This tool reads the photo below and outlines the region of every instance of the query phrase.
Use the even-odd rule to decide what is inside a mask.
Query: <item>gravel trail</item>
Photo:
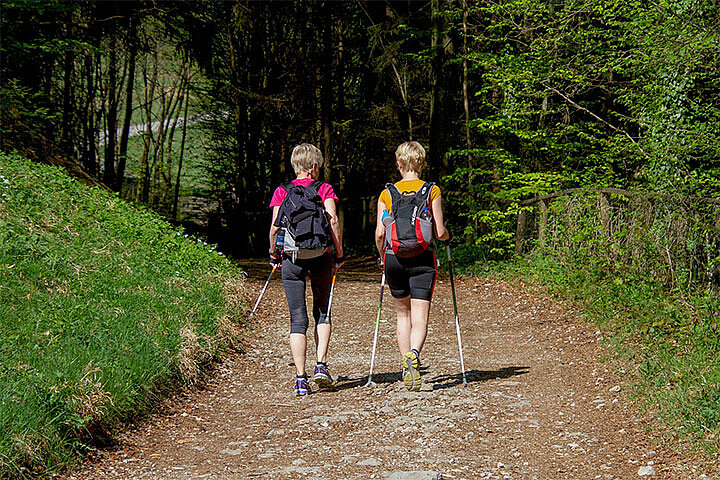
[[[248,339],[246,353],[231,355],[214,371],[203,388],[184,393],[171,400],[159,414],[132,427],[114,448],[98,452],[67,479],[302,479],[315,480],[354,479],[432,480],[441,479],[681,479],[708,478],[648,436],[631,407],[615,363],[600,361],[608,356],[596,330],[556,301],[505,283],[478,278],[456,279],[468,385],[462,385],[449,278],[440,278],[436,286],[427,343],[421,356],[423,386],[420,392],[406,392],[400,379],[400,356],[396,348],[392,302],[387,290],[384,301],[374,378],[378,386],[365,388],[379,293],[379,273],[366,262],[355,261],[340,270],[336,284],[329,360],[332,374],[339,377],[337,391],[316,391],[304,399],[292,396],[293,369],[287,339],[289,324],[281,281],[273,278],[256,315],[256,328]],[[250,274],[251,291],[259,292],[270,269],[260,262],[241,262]]]

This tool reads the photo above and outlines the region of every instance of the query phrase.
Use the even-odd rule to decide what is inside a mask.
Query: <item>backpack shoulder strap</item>
[[[388,191],[391,196],[392,201],[394,202],[396,198],[398,198],[402,197],[402,194],[398,188],[394,183],[386,183],[385,187]]]
[[[384,186],[389,193],[391,198],[392,205],[390,214],[395,217],[400,200],[403,196],[403,195],[398,188],[394,183],[388,183]]]
[[[288,201],[291,191],[297,186],[291,182],[287,182],[279,187],[285,190],[286,194],[280,206],[277,218],[278,218],[278,221],[284,217],[288,216],[287,205]]]
[[[304,188],[308,189],[309,188],[313,192],[319,195],[319,188],[326,182],[324,182],[320,180],[314,180],[306,187]]]
[[[435,184],[434,182],[425,182],[416,193],[416,196],[424,200],[425,203],[429,204],[432,190]]]

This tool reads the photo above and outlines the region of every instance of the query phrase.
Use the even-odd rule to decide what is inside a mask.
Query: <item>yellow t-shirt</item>
[[[426,182],[422,180],[402,180],[395,183],[400,192],[409,193],[417,192]],[[390,194],[386,188],[381,193],[378,201],[384,203],[389,213],[392,212],[392,199]],[[441,195],[441,191],[437,185],[433,185],[430,196],[430,200],[431,202]]]

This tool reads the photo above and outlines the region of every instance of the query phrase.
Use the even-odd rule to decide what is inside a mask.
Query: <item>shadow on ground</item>
[[[483,382],[491,380],[508,378],[525,374],[529,372],[530,367],[524,366],[512,366],[503,368],[496,370],[478,370],[474,369],[465,372],[465,377],[468,383]],[[455,374],[437,376],[426,380],[425,383],[432,383],[432,390],[437,390],[449,388],[463,384],[463,374],[460,372]],[[341,390],[366,386],[368,382],[368,376],[354,378],[344,377],[338,377],[335,390]],[[372,381],[375,384],[388,384],[402,381],[401,374],[398,370],[397,372],[383,373],[373,374]],[[427,375],[426,371],[429,367],[420,367],[421,375]]]
[[[502,368],[497,370],[483,371],[474,369],[465,372],[465,376],[468,383],[489,381],[490,380],[508,378],[528,373],[530,368],[526,366],[521,367],[516,366]],[[438,376],[429,380],[433,385],[433,390],[437,390],[441,389],[450,388],[463,383],[463,377],[462,372],[455,374]]]

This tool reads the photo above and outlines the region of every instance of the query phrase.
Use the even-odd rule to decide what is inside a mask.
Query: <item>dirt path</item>
[[[379,292],[379,273],[366,265],[353,265],[339,272],[333,308],[334,331],[329,358],[332,374],[341,376],[336,392],[318,392],[302,399],[292,396],[293,371],[287,341],[287,310],[279,278],[272,281],[256,317],[259,324],[245,355],[232,356],[219,366],[208,386],[172,401],[167,411],[127,432],[116,450],[101,452],[78,473],[68,476],[73,479],[385,479],[627,479],[642,478],[675,479],[706,478],[653,442],[630,412],[623,387],[615,382],[611,364],[598,362],[605,353],[594,330],[553,302],[502,283],[463,277],[457,283],[468,386],[462,387],[449,281],[441,277],[436,287],[427,344],[423,352],[423,389],[417,393],[406,392],[400,380],[399,354],[395,344],[392,302],[386,291],[375,370],[376,388],[365,388]],[[265,265],[245,263],[258,293],[269,271]]]

